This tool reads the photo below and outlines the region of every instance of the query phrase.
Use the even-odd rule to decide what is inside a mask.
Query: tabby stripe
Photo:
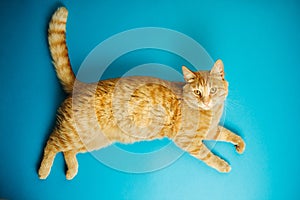
[[[56,47],[54,47],[51,51],[52,56],[57,58],[55,60],[54,62],[57,63],[59,63],[63,60],[69,60],[67,56],[68,56],[68,52],[67,49]]]
[[[51,37],[53,33],[54,34],[59,34],[63,37],[65,37],[65,32],[67,31],[63,30],[55,29],[51,29],[47,32],[51,35],[48,36]]]
[[[64,19],[63,21],[61,18],[56,19],[58,18],[55,18],[51,20],[52,25],[65,25],[66,24],[66,20]],[[64,16],[64,18],[68,17],[66,16]]]
[[[212,153],[211,152],[207,152],[205,156],[202,158],[200,158],[204,161],[211,159],[212,155]]]
[[[49,41],[49,44],[53,46],[61,46],[65,47],[66,45],[65,46],[65,41],[62,41],[59,37],[59,39],[56,40],[58,41]]]

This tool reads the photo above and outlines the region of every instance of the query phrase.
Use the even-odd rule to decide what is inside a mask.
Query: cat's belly
[[[106,90],[100,87],[98,91],[95,105],[95,109],[97,116],[99,125],[103,131],[111,140],[128,143],[144,140],[149,140],[168,136],[174,132],[176,126],[174,126],[176,115],[178,111],[178,99],[175,93],[158,79],[145,80],[141,79],[134,80],[128,79],[122,79],[113,90]]]
[[[113,143],[114,142],[128,143],[132,143],[140,141],[159,139],[164,137],[171,133],[171,129],[169,129],[165,128],[165,127],[158,132],[150,135],[145,136],[145,134],[141,132],[138,132],[130,133],[125,130],[122,130],[119,126],[115,125],[117,126],[111,126],[104,129],[95,130],[87,129],[89,130],[84,130],[80,133],[82,134],[81,138],[84,145],[87,151],[97,150],[98,149]]]
[[[80,109],[76,108],[77,106],[73,104],[73,112],[72,119],[65,119],[71,122],[79,137],[82,142],[82,147],[88,151],[96,150],[117,141],[123,143],[132,143],[144,140],[150,140],[162,138],[173,134],[174,131],[172,123],[165,123],[169,121],[162,110],[150,110],[146,112],[135,113],[134,115],[122,114],[124,115],[117,115],[115,114],[121,111],[115,111],[107,104],[102,104],[102,107],[95,110],[94,103],[86,101],[84,106],[80,104]]]
[[[143,140],[150,140],[159,138],[168,137],[175,133],[178,129],[175,123],[179,105],[178,98],[174,92],[162,82],[158,79],[151,79],[147,80],[141,79],[133,80],[129,79],[125,79],[117,86],[118,79],[101,82],[100,81],[95,92],[95,85],[84,85],[78,89],[78,95],[70,97],[71,106],[72,112],[72,122],[82,141],[88,150],[94,150],[116,141],[124,143],[131,143]]]

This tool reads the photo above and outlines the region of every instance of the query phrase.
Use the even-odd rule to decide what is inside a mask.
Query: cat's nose
[[[208,106],[210,102],[210,100],[204,100],[203,103],[204,105]]]

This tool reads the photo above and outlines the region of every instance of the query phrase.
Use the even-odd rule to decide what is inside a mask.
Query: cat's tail
[[[51,20],[49,24],[48,33],[48,38],[49,46],[55,69],[58,77],[64,89],[68,93],[72,93],[74,83],[76,78],[72,70],[69,58],[67,45],[66,44],[66,25],[68,14],[68,10],[64,7],[60,7],[53,15]]]

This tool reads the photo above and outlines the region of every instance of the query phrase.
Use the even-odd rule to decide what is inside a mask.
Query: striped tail
[[[66,43],[66,25],[68,13],[67,9],[63,7],[59,7],[53,15],[51,20],[49,24],[48,34],[48,38],[49,46],[55,69],[58,77],[64,89],[68,93],[72,93],[73,87],[75,80],[75,76],[72,70],[68,54],[68,51]]]

